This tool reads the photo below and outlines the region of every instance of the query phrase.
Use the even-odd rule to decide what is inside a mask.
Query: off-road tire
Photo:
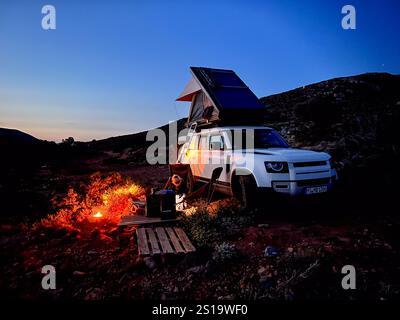
[[[257,187],[255,179],[252,175],[240,175],[234,177],[233,185],[232,190],[233,195],[239,200],[244,208],[249,209],[255,207],[257,199]]]

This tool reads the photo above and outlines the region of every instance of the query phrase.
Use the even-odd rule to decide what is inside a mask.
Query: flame
[[[133,200],[138,200],[143,198],[145,191],[140,185],[134,183],[128,178],[124,178],[118,174],[112,174],[106,177],[102,177],[98,172],[91,176],[88,184],[83,187],[79,194],[73,187],[68,188],[68,194],[61,198],[54,198],[55,207],[59,208],[55,214],[49,215],[40,222],[37,226],[42,226],[58,228],[81,228],[82,224],[86,221],[92,222],[97,221],[106,222],[112,224],[117,224],[123,215],[135,214],[138,209]]]
[[[102,218],[103,216],[103,215],[99,210],[97,213],[92,216],[95,218]]]

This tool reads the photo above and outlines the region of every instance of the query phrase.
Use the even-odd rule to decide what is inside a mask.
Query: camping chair
[[[190,166],[191,165],[187,164],[175,163],[177,164],[170,164],[169,166],[170,176],[165,186],[164,185],[164,189],[172,189],[174,190],[176,194],[180,194],[185,193],[189,194],[192,192],[193,186],[193,180],[191,172]],[[172,183],[172,178],[175,174],[179,176],[182,180],[181,186],[177,189]]]
[[[184,164],[179,163],[175,164],[169,164],[170,176],[164,188],[165,189],[170,189],[174,190],[177,195],[186,193],[185,201],[192,201],[205,196],[207,197],[207,203],[209,204],[211,201],[215,191],[215,183],[221,175],[223,168],[221,167],[216,168],[213,172],[210,181],[196,190],[193,190],[194,182],[189,164]],[[177,189],[172,183],[172,177],[175,173],[182,178],[181,188]]]
[[[218,167],[213,171],[209,184],[207,198],[207,204],[210,204],[211,201],[214,193],[215,191],[216,182],[220,176],[223,170],[223,168],[222,167]]]
[[[222,167],[217,167],[213,172],[210,181],[202,186],[198,189],[194,191],[186,197],[187,202],[188,201],[192,201],[199,198],[203,197],[207,194],[207,205],[211,202],[213,195],[215,191],[215,183],[218,179],[222,173],[223,169]]]

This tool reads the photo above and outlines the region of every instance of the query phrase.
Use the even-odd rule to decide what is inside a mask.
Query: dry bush
[[[103,178],[100,173],[96,173],[91,176],[88,184],[83,186],[79,192],[70,186],[67,193],[62,199],[54,199],[53,202],[56,208],[57,212],[49,215],[38,223],[34,225],[34,228],[56,228],[73,229],[78,228],[80,224],[86,221],[92,222],[97,220],[93,215],[99,212],[102,214],[101,220],[115,224],[118,222],[123,215],[134,213],[137,209],[133,201],[141,199],[145,193],[144,189],[131,181],[130,179],[122,177],[119,173],[114,173]]]
[[[240,230],[245,227],[252,224],[254,220],[254,216],[247,212],[240,210],[240,207],[236,201],[232,199],[222,199],[224,200],[217,201],[209,205],[203,200],[197,201],[191,207],[184,210],[184,217],[183,222],[191,238],[195,241],[198,246],[204,246],[211,247],[219,241],[240,234]]]
[[[222,243],[215,246],[214,249],[213,256],[212,256],[214,261],[222,263],[230,262],[236,258],[238,257],[238,252],[234,244],[231,244],[227,242],[222,242]]]

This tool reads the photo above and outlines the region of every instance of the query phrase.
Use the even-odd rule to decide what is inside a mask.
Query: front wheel
[[[255,206],[257,198],[257,187],[255,179],[252,175],[241,175],[235,177],[232,186],[232,192],[234,196],[238,199],[245,208],[252,208]]]

